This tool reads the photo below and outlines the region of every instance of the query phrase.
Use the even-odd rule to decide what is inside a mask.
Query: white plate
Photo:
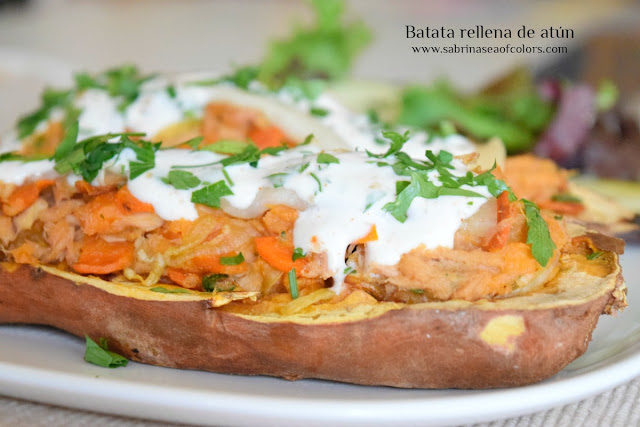
[[[484,391],[441,390],[436,391],[395,389],[383,387],[364,387],[309,380],[290,382],[274,378],[230,376],[193,371],[182,371],[130,363],[128,368],[109,370],[83,362],[84,345],[82,340],[48,328],[21,326],[0,326],[0,394],[77,408],[167,421],[224,425],[315,425],[340,424],[360,425],[405,424],[438,425],[478,422],[521,415],[579,400],[613,387],[640,374],[640,297],[635,290],[640,279],[640,248],[631,246],[623,257],[623,267],[629,288],[630,307],[619,317],[602,317],[587,352],[553,378],[538,384],[520,388]]]

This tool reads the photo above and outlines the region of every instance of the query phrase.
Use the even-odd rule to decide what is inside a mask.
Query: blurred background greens
[[[498,136],[511,154],[532,151],[598,176],[640,181],[640,80],[636,77],[640,62],[640,3],[624,1],[565,1],[503,2],[384,0],[279,0],[157,1],[5,0],[0,3],[0,129],[8,129],[19,115],[35,107],[43,86],[69,86],[73,71],[98,71],[125,63],[134,63],[145,72],[174,72],[212,70],[224,73],[242,67],[245,78],[257,78],[272,88],[293,84],[306,91],[330,90],[352,107],[392,122],[425,128],[433,134],[462,133],[479,142]],[[411,46],[503,46],[523,43],[514,36],[510,39],[407,39],[405,25],[424,27],[472,28],[478,25],[515,31],[523,25],[538,30],[552,26],[573,29],[575,39],[529,39],[527,46],[567,46],[567,54],[435,54],[413,53]]]

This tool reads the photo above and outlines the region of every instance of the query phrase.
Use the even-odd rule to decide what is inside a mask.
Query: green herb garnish
[[[196,176],[190,172],[186,171],[178,170],[171,170],[166,177],[162,178],[163,182],[172,186],[177,189],[189,189],[194,188],[201,184],[201,180]]]
[[[303,252],[303,249],[301,248],[295,248],[293,252],[292,259],[292,261],[296,261],[298,259],[303,258],[307,255]]]
[[[318,186],[318,191],[321,192],[322,190],[322,184],[320,180],[317,176],[317,175],[312,172],[310,172],[310,176],[317,182]]]
[[[298,298],[298,288],[296,272],[295,268],[293,268],[289,271],[288,276],[289,284],[291,297],[294,299]]]
[[[78,142],[73,145],[66,141],[58,147],[53,157],[56,161],[55,170],[62,175],[72,171],[81,176],[85,181],[90,182],[94,179],[107,161],[117,156],[126,148],[132,149],[136,154],[136,161],[130,162],[130,179],[133,179],[155,166],[155,152],[160,148],[160,143],[152,143],[148,141],[132,141],[129,136],[141,136],[145,134],[133,133],[121,133],[94,136]],[[119,142],[109,142],[112,138],[120,137]],[[68,130],[67,135],[73,135]],[[72,133],[75,125],[71,129]]]
[[[587,259],[589,260],[593,260],[599,257],[603,254],[603,251],[596,251],[586,256]]]
[[[244,262],[245,260],[243,255],[240,251],[237,255],[228,257],[221,257],[220,260],[220,264],[228,266],[233,266],[238,265]]]
[[[320,153],[317,157],[317,163],[320,164],[328,164],[332,163],[339,164],[340,162],[338,158],[328,153]]]
[[[153,287],[148,290],[155,292],[167,294],[177,294],[190,293],[187,289],[179,288],[173,288],[157,287]]]
[[[111,368],[124,367],[128,365],[128,360],[122,356],[108,350],[107,340],[103,337],[99,338],[100,346],[87,335],[85,335],[86,343],[84,360],[88,362],[102,367]]]
[[[330,112],[326,109],[317,107],[313,107],[310,109],[310,113],[315,116],[320,117],[324,117],[328,115],[329,113]]]
[[[192,193],[191,202],[205,205],[210,207],[219,208],[220,206],[220,199],[225,196],[234,195],[223,179],[219,181],[202,188]]]
[[[136,100],[140,92],[140,88],[145,82],[154,77],[154,75],[142,75],[135,65],[125,65],[118,68],[114,68],[95,75],[90,75],[87,73],[80,73],[75,76],[77,90],[81,91],[92,88],[105,90],[113,97],[122,97],[122,101],[118,106],[119,111],[124,111],[128,106]]]
[[[232,291],[236,287],[232,285],[230,287],[224,288],[219,288],[217,283],[221,280],[225,279],[229,276],[225,274],[213,274],[202,277],[202,283],[203,289],[208,292],[214,292]]]
[[[528,225],[527,242],[531,247],[532,254],[541,266],[546,266],[549,260],[553,255],[556,246],[551,238],[548,226],[541,215],[539,207],[526,199],[522,199],[525,209],[526,220]]]
[[[202,147],[202,150],[215,152],[220,154],[224,154],[233,155],[241,153],[246,149],[249,143],[241,141],[227,140],[221,140],[211,144]]]

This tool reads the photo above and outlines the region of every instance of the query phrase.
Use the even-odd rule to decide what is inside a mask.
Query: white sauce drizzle
[[[474,214],[487,200],[481,197],[443,196],[433,199],[415,198],[407,213],[407,219],[403,224],[382,209],[384,205],[396,199],[395,182],[408,179],[397,175],[388,167],[378,167],[363,151],[385,153],[389,146],[375,141],[380,131],[363,115],[352,113],[327,95],[322,95],[314,101],[296,99],[286,90],[273,94],[254,84],[249,92],[241,91],[229,84],[213,86],[196,86],[183,76],[172,80],[154,79],[144,84],[140,96],[123,113],[118,110],[118,100],[111,97],[104,91],[91,89],[83,92],[74,102],[82,111],[80,118],[80,138],[101,134],[127,131],[144,132],[151,136],[173,123],[180,121],[187,112],[199,114],[208,102],[232,98],[236,103],[269,112],[268,117],[298,139],[313,131],[317,139],[324,141],[324,149],[344,148],[357,151],[344,152],[331,151],[340,160],[339,164],[318,164],[316,160],[320,148],[312,145],[286,151],[277,156],[264,156],[255,168],[245,163],[224,168],[235,185],[230,186],[234,194],[223,199],[235,209],[248,209],[262,190],[275,188],[273,174],[287,174],[278,176],[278,184],[309,204],[308,208],[301,211],[294,228],[294,244],[305,252],[326,253],[335,291],[339,292],[345,275],[345,251],[348,245],[366,235],[375,224],[379,240],[366,243],[366,262],[384,265],[395,265],[402,255],[421,245],[427,248],[452,247],[454,236],[462,221]],[[179,190],[161,181],[175,165],[193,166],[220,161],[223,156],[206,151],[162,150],[157,152],[155,168],[130,181],[128,187],[132,194],[141,201],[152,204],[157,214],[165,220],[197,219],[197,212],[191,200],[191,193],[197,189]],[[474,151],[472,143],[458,135],[435,139],[429,143],[424,132],[415,131],[402,150],[413,158],[424,158],[426,150],[438,151],[445,149],[456,156]],[[55,175],[52,160],[30,162],[8,161],[0,169],[0,181],[21,185],[26,179]],[[93,184],[100,185],[106,170],[128,174],[128,163],[136,158],[132,149],[125,149],[117,158],[105,165]],[[203,182],[212,183],[225,179],[220,164],[211,166],[182,169],[192,172]],[[454,160],[452,174],[463,175],[468,171],[460,161]],[[325,109],[329,113],[323,117],[309,117],[311,107]],[[490,198],[487,187],[464,187]],[[437,172],[432,170],[428,175],[433,184],[440,185]],[[165,89],[171,84],[175,86],[176,97],[172,98]],[[72,175],[67,178],[72,182],[81,178]],[[300,168],[308,162],[308,168],[300,173]],[[264,97],[269,99],[267,108]]]

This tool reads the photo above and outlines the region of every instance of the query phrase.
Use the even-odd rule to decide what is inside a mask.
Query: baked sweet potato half
[[[568,256],[561,260],[562,270],[541,292],[496,300],[430,302],[410,305],[390,302],[376,303],[346,300],[339,304],[315,304],[298,311],[283,303],[272,314],[253,314],[242,311],[242,306],[220,305],[229,302],[210,294],[159,294],[141,286],[111,282],[66,272],[50,267],[35,267],[4,263],[0,276],[0,322],[50,325],[80,336],[107,337],[111,349],[135,361],[162,366],[236,374],[281,376],[288,379],[317,378],[359,384],[417,388],[489,388],[518,386],[533,383],[552,376],[585,351],[600,313],[610,313],[625,305],[625,291],[615,253],[604,253],[596,264]]]
[[[485,388],[523,385],[549,377],[584,352],[599,315],[624,308],[626,298],[616,255],[624,249],[621,240],[594,234],[543,206],[566,187],[566,176],[554,169],[548,175],[559,184],[539,201],[522,189],[514,192],[493,162],[483,166],[469,141],[454,137],[434,143],[422,132],[387,130],[346,112],[330,102],[303,105],[325,119],[326,123],[280,103],[279,97],[237,88],[183,84],[172,88],[175,96],[153,89],[128,106],[127,124],[109,97],[120,133],[98,134],[86,124],[92,104],[86,98],[106,96],[99,90],[75,88],[84,109],[77,118],[71,104],[64,125],[42,122],[54,133],[44,157],[26,149],[0,155],[0,322],[43,324],[108,342],[110,349],[136,361],[164,366],[227,373],[325,379],[360,384],[431,388]],[[162,120],[140,121],[156,102],[172,117],[183,118],[182,110],[196,101],[204,116],[172,124]],[[37,122],[31,131],[35,149],[40,146]],[[360,144],[344,149],[344,140]]]

